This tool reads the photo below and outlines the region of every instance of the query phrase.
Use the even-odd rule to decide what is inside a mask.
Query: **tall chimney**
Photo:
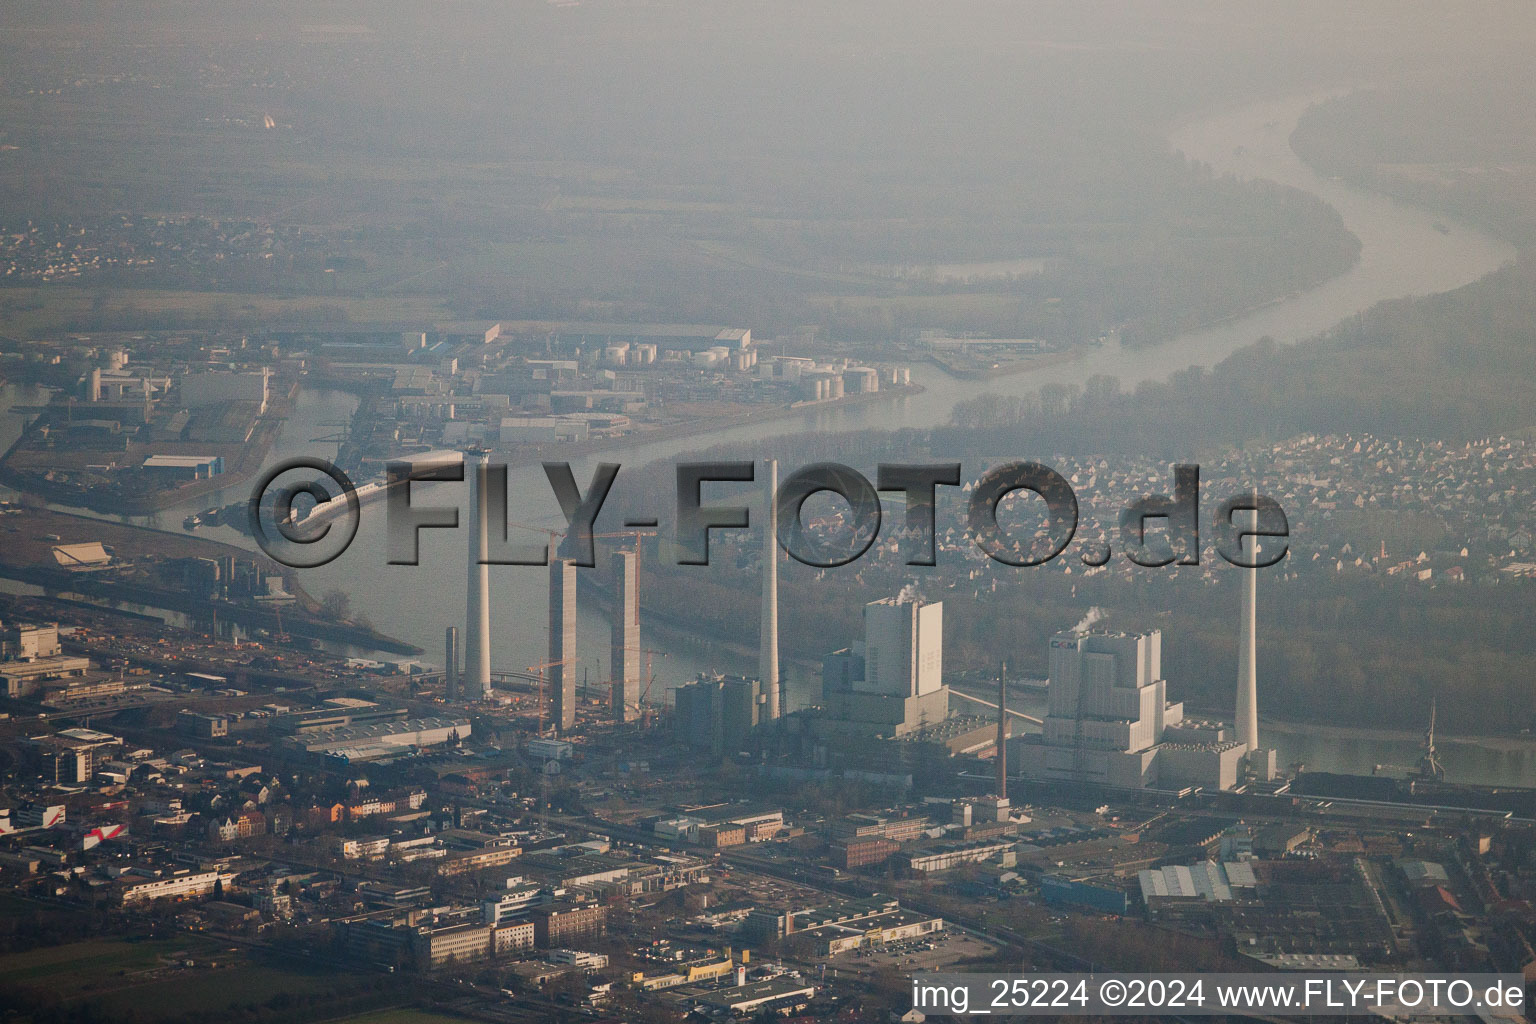
[[[1259,748],[1256,682],[1256,598],[1257,568],[1239,569],[1242,575],[1241,618],[1235,723],[1237,738],[1244,746],[1246,752],[1251,753]],[[1257,535],[1245,539],[1243,546],[1250,562],[1257,562],[1259,549]],[[1256,508],[1250,515],[1251,530],[1258,529],[1258,514]]]
[[[996,750],[996,787],[998,798],[1007,799],[1007,770],[1006,743],[1008,736],[1006,670],[1006,662],[1000,662],[999,670],[998,711]]]
[[[467,452],[465,457],[470,489],[474,520],[469,542],[468,589],[465,655],[465,670],[460,683],[464,698],[468,700],[482,699],[489,694],[491,687],[489,568],[487,562],[489,550],[488,498],[485,475],[489,454],[481,452]]]
[[[777,532],[778,524],[776,502],[778,461],[770,459],[765,461],[765,488],[767,511],[764,522],[763,587],[761,607],[759,673],[766,699],[767,720],[776,720],[780,716],[782,705],[779,666],[778,615]]]
[[[563,737],[574,728],[577,697],[575,684],[577,593],[577,576],[575,562],[562,557],[551,558],[549,565],[549,626],[547,666],[551,717],[557,733]]]
[[[451,701],[459,700],[459,682],[458,637],[459,629],[455,626],[447,626],[445,634],[445,688],[446,698]]]
[[[619,551],[613,553],[611,561],[615,583],[615,600],[612,613],[610,661],[611,671],[611,712],[614,722],[625,723],[639,719],[642,684],[640,664],[641,649],[638,602],[638,552]]]

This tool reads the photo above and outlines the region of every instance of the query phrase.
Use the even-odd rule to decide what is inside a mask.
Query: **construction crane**
[[[647,678],[639,701],[642,727],[646,729],[650,729],[655,711],[655,706],[650,701],[650,695],[655,679],[651,657],[654,651],[646,649]],[[666,652],[660,652],[664,658],[668,656]]]
[[[1412,779],[1438,782],[1444,780],[1446,772],[1443,764],[1439,761],[1435,744],[1435,735],[1437,712],[1437,698],[1432,698],[1430,717],[1421,748],[1421,755],[1414,767],[1386,764],[1376,764],[1372,770],[1375,775],[1397,775]]]
[[[1418,777],[1442,782],[1446,772],[1438,758],[1435,745],[1435,736],[1437,705],[1437,698],[1432,698],[1430,718],[1426,732],[1421,756],[1416,766]]]
[[[642,647],[637,649],[626,648],[626,650],[634,650],[645,657],[645,668],[641,693],[634,704],[625,704],[626,713],[632,708],[637,712],[643,728],[648,728],[653,709],[649,704],[649,696],[655,680],[653,668],[653,657],[658,654],[667,658],[667,652],[655,649]],[[619,680],[610,678],[610,709],[618,698]]]

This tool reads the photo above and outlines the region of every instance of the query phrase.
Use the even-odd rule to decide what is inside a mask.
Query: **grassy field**
[[[324,1005],[332,996],[363,992],[376,980],[371,976],[337,971],[326,965],[277,960],[224,945],[204,937],[180,935],[168,938],[137,941],[122,939],[84,941],[0,957],[0,1006],[12,999],[23,1005],[35,999],[90,1007],[112,1019],[131,1017],[138,1020],[172,1019],[195,1013],[219,1014],[235,1010],[251,1010],[283,995],[298,1000],[312,1000],[317,1019],[333,1016]],[[435,1024],[430,1020],[403,1015],[398,1021],[368,1015],[369,1024]]]
[[[327,996],[353,976],[341,975],[323,968],[303,969],[288,965],[276,967],[247,962],[229,968],[207,969],[182,969],[152,981],[101,993],[95,1001],[98,1006],[114,1016],[133,1009],[141,1013],[151,1008],[167,1016],[205,1011],[214,1013],[232,1008],[264,1003],[283,993],[294,996]]]
[[[198,938],[177,937],[170,939],[134,942],[117,940],[95,940],[33,950],[0,957],[0,978],[10,985],[50,984],[67,989],[79,989],[103,981],[154,969],[178,954],[198,959],[211,955],[218,947]]]

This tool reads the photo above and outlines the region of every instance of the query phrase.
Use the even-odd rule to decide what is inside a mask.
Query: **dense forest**
[[[1526,260],[1443,295],[1389,301],[1343,323],[1323,337],[1288,348],[1263,339],[1212,368],[1191,367],[1127,393],[1111,378],[1097,378],[1081,389],[1049,387],[1030,399],[987,394],[962,405],[952,427],[934,432],[934,447],[972,457],[1010,451],[1125,452],[1176,457],[1216,447],[1287,438],[1302,433],[1372,432],[1380,435],[1460,439],[1527,432],[1536,422],[1536,264]]]
[[[1359,91],[1317,106],[1303,116],[1290,141],[1299,155],[1319,171],[1432,208],[1448,210],[1524,247],[1536,242],[1536,86],[1526,66],[1513,68],[1496,63],[1467,67],[1456,79],[1423,86]]]

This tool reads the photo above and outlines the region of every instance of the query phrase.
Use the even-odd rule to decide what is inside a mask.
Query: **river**
[[[1362,243],[1361,259],[1352,269],[1322,285],[1223,324],[1189,333],[1154,349],[1124,349],[1113,343],[1094,348],[1080,359],[990,381],[961,381],[925,364],[912,370],[923,393],[886,402],[808,411],[799,416],[625,449],[618,461],[634,467],[724,443],[766,442],[782,434],[932,426],[946,422],[957,402],[985,392],[1034,393],[1044,382],[1082,383],[1096,374],[1116,375],[1125,386],[1160,378],[1193,364],[1210,366],[1266,334],[1284,345],[1308,338],[1385,299],[1446,291],[1469,283],[1515,258],[1514,247],[1460,222],[1318,176],[1295,156],[1287,140],[1298,118],[1317,96],[1298,96],[1248,105],[1202,118],[1174,132],[1170,142],[1189,157],[1241,178],[1265,178],[1312,192],[1331,204]],[[313,594],[339,586],[376,627],[426,649],[426,661],[441,664],[444,626],[464,621],[466,539],[462,532],[422,531],[419,567],[386,565],[382,507],[365,509],[357,538],[346,554],[328,566],[302,572],[302,583]],[[543,661],[547,627],[546,572],[538,568],[494,567],[491,604],[498,628],[493,639],[493,665],[518,671]],[[1378,762],[1413,764],[1417,745],[1397,738],[1331,744],[1301,730],[1277,729],[1270,733],[1284,763],[1300,759],[1320,769],[1359,770]],[[332,455],[335,443],[317,440],[334,432],[323,424],[348,418],[355,402],[343,393],[305,390],[268,461],[297,454]],[[1441,748],[1452,778],[1463,781],[1536,784],[1536,752],[1491,751],[1484,747],[1449,742]],[[648,635],[646,642],[656,648],[654,698],[709,667],[749,672],[754,666],[702,643],[670,642]],[[558,529],[563,522],[540,469],[531,467],[512,471],[509,519]],[[605,677],[609,641],[606,618],[584,606],[578,620],[578,649],[595,685]],[[145,520],[173,530],[188,512],[243,498],[243,485]],[[786,687],[791,708],[808,700],[814,682],[791,669]],[[576,460],[576,476],[584,483],[599,455]],[[235,531],[220,529],[209,536],[249,546]],[[437,485],[443,502],[452,501],[453,485]],[[756,622],[744,624],[743,641],[755,639]],[[19,428],[0,417],[0,436]],[[23,399],[7,388],[5,405]],[[809,658],[819,651],[787,651]]]

